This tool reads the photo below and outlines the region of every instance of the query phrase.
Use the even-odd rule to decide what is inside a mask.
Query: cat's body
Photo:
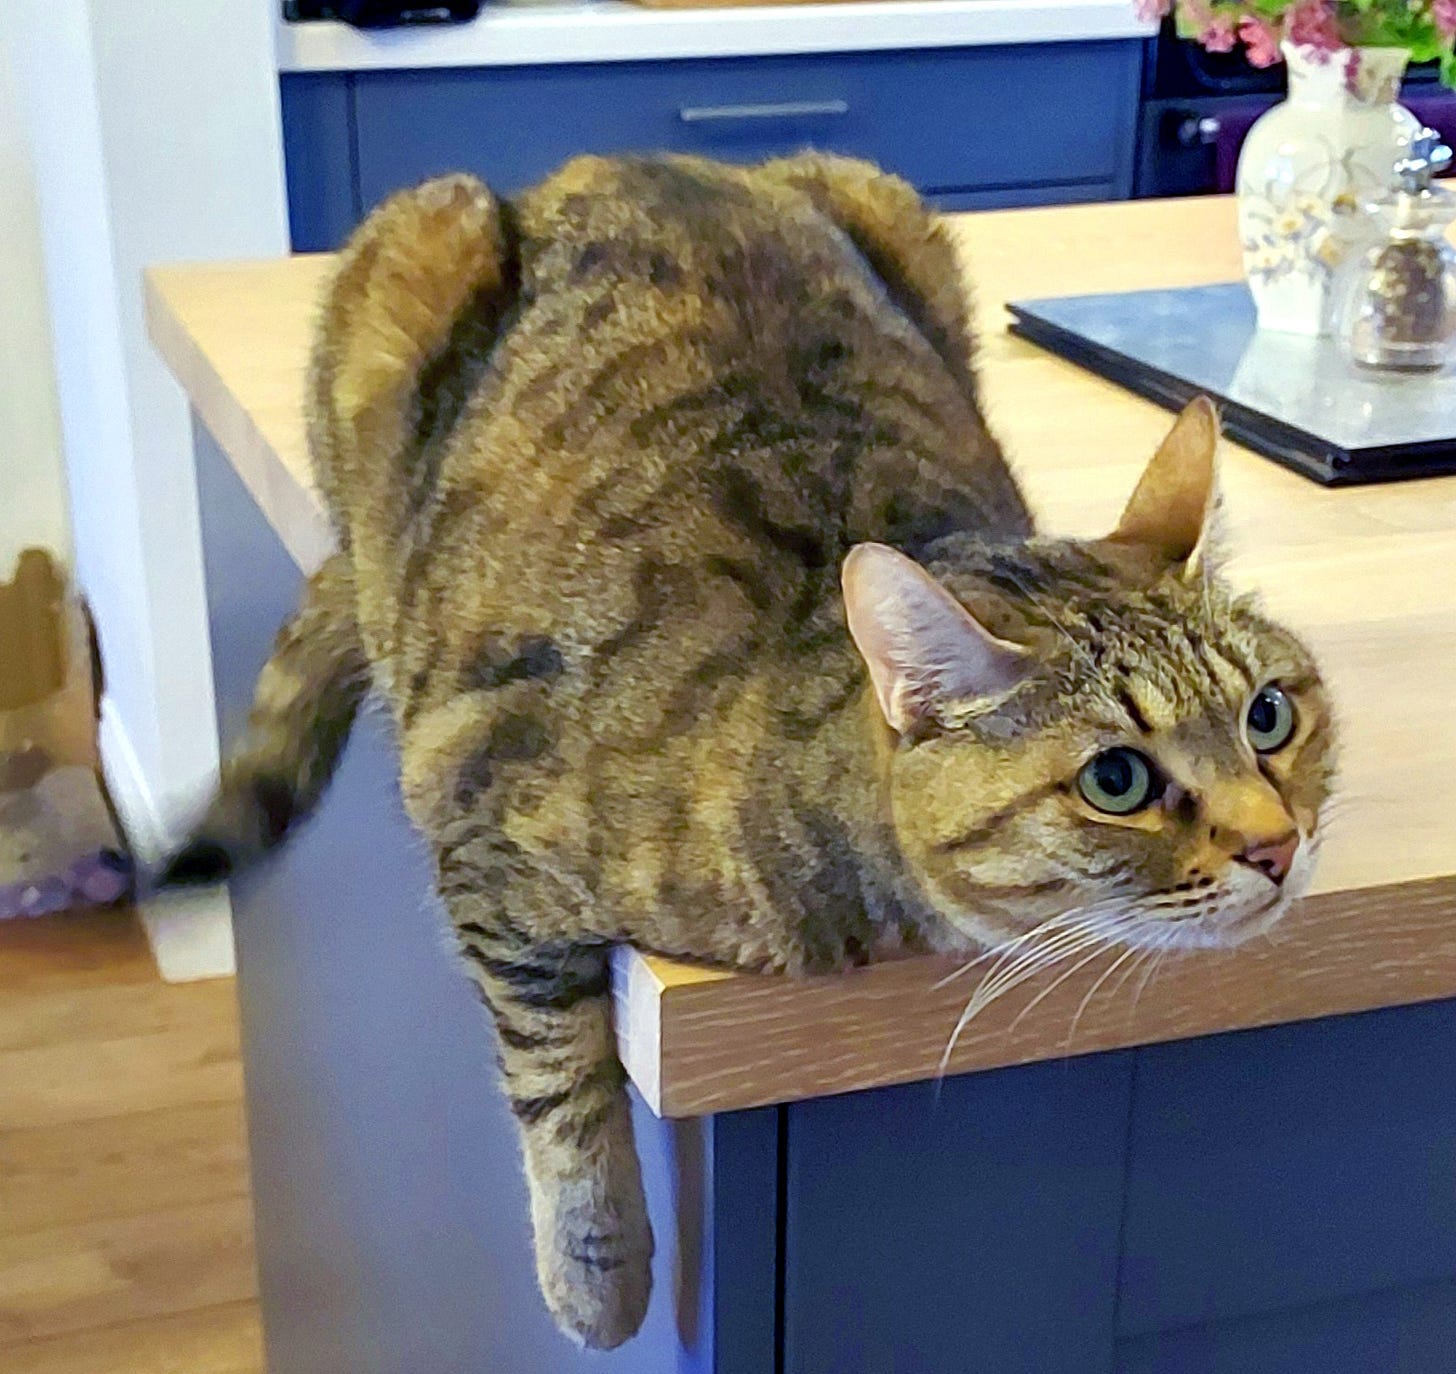
[[[312,378],[311,448],[340,540],[261,680],[251,735],[183,869],[274,844],[322,790],[365,689],[383,694],[398,726],[406,806],[436,855],[440,891],[499,1030],[505,1084],[523,1131],[543,1292],[561,1323],[592,1344],[613,1345],[635,1331],[647,1301],[650,1243],[611,1024],[606,957],[615,942],[744,969],[803,972],[859,962],[885,943],[962,948],[1123,894],[1147,916],[1200,902],[1216,865],[1242,864],[1199,929],[1282,908],[1279,888],[1324,799],[1323,747],[1288,784],[1243,767],[1219,711],[1241,720],[1247,695],[1276,678],[1309,704],[1300,749],[1324,726],[1317,681],[1297,644],[1185,572],[1208,494],[1161,525],[1135,502],[1117,539],[1094,546],[1031,543],[1031,518],[977,406],[965,305],[949,245],[906,187],[861,165],[806,157],[745,171],[685,160],[577,161],[508,208],[471,178],[446,178],[387,202],[351,241],[326,304]],[[1140,734],[1184,794],[1199,794],[1176,760],[1208,776],[1205,822],[1179,800],[1188,832],[1146,854],[1149,810],[1073,823],[1064,781],[1112,730]],[[1173,626],[1222,615],[1240,648],[1174,641]],[[1259,869],[1261,846],[1281,846],[1278,868]],[[1145,496],[1185,508],[1189,497],[1172,488]],[[883,546],[926,561],[939,584]]]

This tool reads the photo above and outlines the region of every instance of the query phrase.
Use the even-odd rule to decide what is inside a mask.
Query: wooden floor
[[[115,914],[0,923],[0,1369],[6,1374],[260,1374],[264,1367],[256,1297],[234,989],[231,980],[170,986],[159,981],[135,916]]]

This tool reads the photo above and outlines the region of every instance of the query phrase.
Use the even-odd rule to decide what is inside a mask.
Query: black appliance
[[[1247,60],[1241,47],[1228,54],[1209,53],[1193,42],[1178,37],[1170,19],[1146,48],[1133,194],[1142,197],[1221,193],[1232,191],[1238,151],[1250,126],[1259,115],[1284,97],[1286,81],[1284,66],[1256,69]],[[1404,86],[1402,100],[1424,123],[1436,129],[1449,141],[1456,137],[1456,94],[1441,86],[1436,63],[1412,66]]]
[[[463,22],[475,18],[482,0],[440,0],[439,4],[426,0],[406,0],[405,4],[394,0],[284,0],[284,19],[291,21],[322,19],[339,20],[360,28],[377,28],[411,24]]]

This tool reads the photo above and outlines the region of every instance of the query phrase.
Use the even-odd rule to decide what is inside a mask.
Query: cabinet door
[[[1415,1290],[1373,1294],[1362,1298],[1136,1338],[1119,1346],[1117,1374],[1447,1374],[1456,1364],[1456,1283],[1443,1283]]]
[[[1084,1374],[1111,1369],[1118,1241],[1132,1056],[1112,1054],[968,1076],[935,1085],[919,1084],[791,1105],[787,1110],[783,1275],[783,1374]]]
[[[1119,1308],[1119,1333],[1130,1336],[1456,1278],[1456,1002],[1440,1002],[1153,1047],[1139,1051],[1129,1152],[1125,1253]]]

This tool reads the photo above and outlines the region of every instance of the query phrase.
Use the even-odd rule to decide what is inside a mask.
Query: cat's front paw
[[[651,1292],[651,1261],[654,1242],[644,1216],[639,1226],[556,1235],[557,1246],[549,1257],[542,1257],[540,1277],[543,1294],[559,1326],[589,1348],[614,1349],[637,1333],[645,1316]]]

